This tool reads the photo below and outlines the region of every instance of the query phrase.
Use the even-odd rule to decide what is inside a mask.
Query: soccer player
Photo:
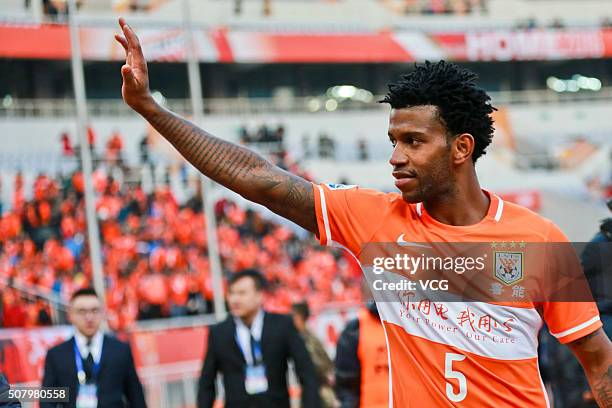
[[[392,85],[384,101],[391,105],[388,135],[394,148],[390,160],[399,193],[386,194],[356,187],[312,184],[273,165],[253,151],[215,137],[157,104],[150,94],[146,61],[137,36],[124,20],[119,19],[123,35],[115,36],[126,52],[126,63],[121,69],[123,79],[122,94],[126,103],[142,116],[203,174],[250,200],[260,204],[316,234],[322,244],[343,246],[358,258],[363,244],[370,242],[403,242],[407,236],[414,242],[567,242],[566,238],[554,224],[522,207],[505,202],[494,194],[481,189],[475,171],[475,163],[490,143],[493,132],[490,100],[485,92],[476,87],[474,74],[449,63],[424,64]],[[397,407],[546,407],[548,402],[537,365],[537,334],[544,320],[554,336],[570,347],[582,364],[596,399],[601,407],[612,407],[612,345],[602,329],[595,303],[547,303],[517,307],[481,302],[465,303],[453,302],[421,319],[403,318],[391,302],[378,304],[389,347],[390,385],[390,405]]]

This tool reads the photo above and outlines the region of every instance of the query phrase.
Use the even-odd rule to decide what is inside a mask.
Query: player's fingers
[[[118,21],[119,21],[119,25],[122,31],[123,35],[123,36],[128,44],[129,46],[129,40],[128,36],[126,32],[126,28],[127,24],[124,18],[122,17],[120,17]]]
[[[131,57],[130,64],[134,63],[138,67],[144,71],[146,71],[146,63],[139,39],[131,27],[126,23],[122,26],[124,33],[125,37],[128,43],[129,56]]]
[[[134,35],[133,31],[129,30],[129,27],[125,20],[126,19],[120,18],[119,20],[119,24],[123,33],[123,35],[127,42],[130,48],[135,45],[134,44],[135,41],[133,37]]]
[[[140,43],[138,37],[133,30],[128,24],[126,24],[122,26],[124,33],[125,37],[128,41],[129,45],[135,49],[139,49],[141,48]]]
[[[121,69],[122,76],[124,80],[124,82],[129,83],[135,82],[135,78],[132,69],[129,65],[123,65]]]
[[[128,50],[128,45],[127,40],[123,37],[119,35],[116,34],[115,37],[116,41],[120,43],[124,49],[126,53],[126,57],[127,56]]]

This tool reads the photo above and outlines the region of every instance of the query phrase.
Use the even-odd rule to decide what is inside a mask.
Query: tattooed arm
[[[582,365],[592,390],[593,396],[601,408],[612,408],[612,344],[602,328],[584,337],[567,344],[570,348]]]
[[[165,109],[154,101],[149,90],[147,65],[137,35],[121,18],[119,22],[124,36],[116,35],[116,39],[126,51],[126,63],[121,69],[123,80],[122,95],[126,103],[142,116],[163,136],[193,165],[203,174],[250,200],[263,205],[278,214],[313,232],[317,231],[314,203],[314,194],[310,183],[275,166],[253,151],[212,136],[195,125]]]

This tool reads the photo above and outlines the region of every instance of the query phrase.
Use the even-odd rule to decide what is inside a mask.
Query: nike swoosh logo
[[[400,234],[396,241],[399,246],[406,247],[416,247],[427,248],[431,248],[430,246],[412,242],[409,242],[405,241],[404,236],[405,234],[401,233],[403,234]]]

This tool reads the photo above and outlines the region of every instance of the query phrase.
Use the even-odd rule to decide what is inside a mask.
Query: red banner
[[[0,56],[5,58],[40,59],[69,59],[71,54],[70,51],[70,42],[69,31],[66,26],[50,25],[0,25]]]
[[[514,31],[502,30],[446,34],[433,34],[432,37],[449,57],[455,60],[486,61],[536,60],[554,60],[600,58],[612,55],[610,48],[610,31],[595,29],[589,30],[551,30],[539,29],[535,30]]]
[[[215,29],[209,31],[197,30],[194,36],[198,59],[203,62],[274,63],[398,62],[421,61],[428,59],[444,59],[460,61],[554,60],[567,59],[603,58],[612,56],[612,30],[588,29],[572,29],[498,30],[427,34],[413,31],[344,33],[340,32],[276,32]],[[69,31],[66,25],[0,25],[0,57],[9,58],[67,59],[70,55]],[[186,50],[183,30],[177,28],[159,29],[137,29],[147,58],[156,61],[186,61]],[[123,60],[123,50],[113,39],[115,28],[83,27],[80,34],[83,59],[98,61]]]
[[[6,329],[0,331],[0,372],[4,373],[8,379],[10,383],[36,383],[40,381],[44,365],[44,360],[48,349],[69,337],[72,333],[71,328],[64,326],[59,327],[55,327],[35,329]]]
[[[387,33],[330,34],[323,33],[319,34],[269,33],[254,32],[228,32],[229,44],[236,62],[275,62],[282,63],[301,62],[305,63],[320,62],[338,63],[349,62],[393,62],[414,61],[414,57]]]

